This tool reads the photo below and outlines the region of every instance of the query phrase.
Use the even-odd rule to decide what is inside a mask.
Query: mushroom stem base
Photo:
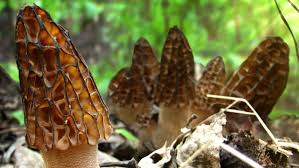
[[[97,145],[95,145],[81,144],[70,148],[66,150],[59,150],[41,151],[45,164],[45,168],[98,168],[99,166],[97,155]]]

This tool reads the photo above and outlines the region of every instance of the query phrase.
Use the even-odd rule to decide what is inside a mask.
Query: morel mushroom
[[[266,120],[273,107],[285,89],[287,83],[289,68],[289,46],[279,37],[270,37],[259,44],[245,61],[241,65],[239,69],[233,75],[222,90],[221,95],[245,98],[254,108],[259,114],[263,120]],[[228,119],[227,126],[228,130],[234,131],[240,129],[244,129],[248,130],[251,129],[251,121],[250,117],[244,115],[227,113]],[[240,103],[235,106],[241,110],[250,111],[243,103]]]
[[[192,106],[192,112],[197,115],[197,118],[195,124],[196,125],[200,122],[217,112],[220,110],[216,108],[214,106],[217,100],[213,99],[207,97],[207,94],[210,94],[219,95],[222,88],[223,88],[225,81],[226,78],[225,73],[225,68],[224,63],[222,57],[218,56],[218,57],[213,58],[204,69],[200,79],[199,80],[196,84],[195,87],[195,95],[194,100]]]
[[[192,52],[187,40],[182,32],[176,27],[169,29],[168,36],[164,45],[161,61],[160,72],[158,79],[158,83],[156,92],[155,97],[155,101],[160,109],[158,123],[158,128],[156,132],[153,140],[155,145],[158,147],[164,144],[166,140],[170,143],[179,134],[182,127],[186,126],[187,122],[191,115],[190,108],[191,102],[194,96],[194,74],[195,72],[193,56]]]
[[[116,114],[118,118],[124,122],[127,126],[137,133],[141,141],[151,139],[151,135],[154,127],[155,127],[155,121],[152,120],[151,113],[153,110],[153,98],[157,77],[159,73],[159,64],[151,47],[147,40],[140,38],[135,45],[134,49],[134,53],[133,57],[132,64],[129,68],[124,68],[117,73],[115,77],[114,76],[109,85],[108,96],[108,104],[111,110],[111,112]]]
[[[108,116],[107,109],[98,91],[86,64],[75,48],[66,30],[62,27],[54,22],[46,11],[35,5],[31,6],[26,6],[20,10],[17,17],[16,26],[17,64],[18,64],[21,90],[25,113],[26,129],[26,139],[29,146],[40,150],[43,156],[46,167],[86,167],[84,168],[98,167],[97,154],[97,143],[100,138],[108,138],[112,131]]]

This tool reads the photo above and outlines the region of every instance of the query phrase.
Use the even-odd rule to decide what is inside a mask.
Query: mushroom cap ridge
[[[85,144],[96,145],[100,138],[108,138],[113,131],[108,116],[107,108],[100,95],[93,79],[84,60],[79,54],[73,44],[67,31],[61,26],[55,23],[47,12],[36,5],[31,6],[26,6],[18,12],[16,24],[16,31],[17,61],[19,72],[21,91],[24,106],[25,118],[27,133],[26,137],[28,145],[41,150],[48,150],[52,149],[65,150],[71,146],[75,146],[79,144]]]

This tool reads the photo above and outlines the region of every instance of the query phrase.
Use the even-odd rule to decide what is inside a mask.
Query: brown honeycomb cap
[[[228,81],[223,88],[220,94],[225,96],[240,97],[246,99],[253,107],[264,121],[268,121],[268,116],[281,95],[282,95],[287,83],[289,71],[289,46],[279,37],[269,37],[262,41],[251,53],[245,61],[241,64],[239,68]],[[247,116],[230,113],[227,116],[227,127],[229,131],[235,131],[241,129],[250,129],[253,121]],[[246,111],[251,111],[245,103],[239,103],[234,106],[234,108]],[[231,102],[223,101],[219,102],[219,103],[223,108]]]
[[[21,89],[24,107],[27,132],[26,138],[29,146],[42,150],[48,150],[52,149],[65,150],[72,146],[80,144],[85,144],[96,145],[100,138],[108,138],[112,132],[112,128],[108,116],[107,109],[99,93],[86,64],[75,48],[66,30],[61,26],[55,23],[47,12],[36,5],[31,6],[25,6],[19,13],[17,17],[16,26],[17,65],[18,64]]]
[[[143,38],[139,38],[135,45],[134,50],[134,55],[132,61],[132,65],[129,67],[121,69],[110,82],[108,92],[108,97],[110,101],[110,98],[113,104],[117,104],[123,107],[126,106],[137,106],[141,104],[145,104],[153,99],[154,89],[159,71],[159,63],[148,41]]]
[[[250,102],[264,120],[272,110],[273,107],[283,92],[286,86],[288,78],[289,68],[289,49],[288,45],[284,42],[282,38],[278,37],[269,37],[264,40],[256,47],[245,61],[241,64],[239,68],[232,76],[223,89],[221,94],[224,95],[244,98]]]
[[[164,105],[168,106],[173,105],[178,105],[179,107],[183,107],[189,105],[194,96],[194,82],[195,66],[192,51],[186,38],[182,31],[175,26],[169,30],[163,49],[162,54],[159,78],[155,96],[155,103],[159,105]]]
[[[206,95],[209,94],[219,95],[221,90],[224,86],[225,80],[226,79],[225,66],[222,57],[218,56],[212,59],[207,65],[203,72],[201,77],[195,86],[195,96],[192,107],[195,113],[199,116],[203,113],[207,113],[208,116],[219,111],[214,111],[213,107],[212,107],[215,102],[215,99],[208,98]]]

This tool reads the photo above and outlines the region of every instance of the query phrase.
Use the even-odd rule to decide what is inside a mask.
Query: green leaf
[[[115,130],[115,132],[123,136],[129,140],[130,141],[136,141],[139,139],[137,137],[132,134],[132,133],[127,130],[123,128],[119,128]]]
[[[94,2],[87,1],[85,4],[86,11],[87,17],[88,17],[92,18],[97,16],[98,15],[102,12],[104,11],[104,6],[100,4],[98,4]]]
[[[6,5],[7,4],[3,1],[0,1],[0,12],[2,12],[2,11]]]
[[[18,110],[16,111],[15,111],[11,113],[10,112],[10,116],[14,118],[18,121],[20,125],[24,125],[24,114],[22,110]]]
[[[0,67],[1,65],[4,69],[9,75],[12,79],[18,82],[19,80],[19,74],[18,69],[16,64],[12,62],[7,62],[5,63],[0,63]]]

